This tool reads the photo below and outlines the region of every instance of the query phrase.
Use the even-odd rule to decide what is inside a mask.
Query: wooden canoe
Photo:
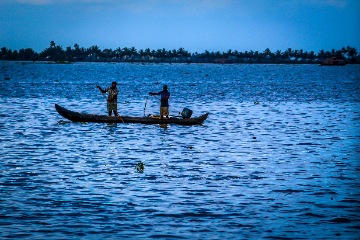
[[[184,118],[186,119],[180,118],[171,117],[168,119],[161,119],[153,117],[133,117],[123,116],[119,117],[102,115],[98,115],[82,113],[71,111],[66,109],[62,107],[55,103],[55,107],[58,113],[65,118],[74,122],[84,122],[107,123],[131,123],[154,124],[169,124],[192,125],[198,125],[204,122],[208,116],[209,112],[196,118]]]

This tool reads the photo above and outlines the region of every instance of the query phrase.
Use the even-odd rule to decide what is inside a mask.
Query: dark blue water
[[[315,65],[280,65],[144,64],[80,63],[67,65],[0,62],[0,238],[5,239],[266,239],[360,239],[360,66],[322,67]],[[160,91],[163,84],[168,84],[170,92],[170,115],[177,115],[185,107],[192,109],[194,117],[209,111],[209,118],[199,126],[72,123],[58,115],[54,108],[55,103],[76,111],[100,114],[106,114],[106,102],[96,87],[96,83],[106,88],[115,79],[120,85],[119,111],[121,115],[142,116],[148,91]],[[155,97],[148,97],[145,114],[158,113],[159,100]],[[146,165],[143,173],[136,172],[135,166],[141,161]]]

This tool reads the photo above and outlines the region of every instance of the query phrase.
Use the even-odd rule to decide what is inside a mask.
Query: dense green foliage
[[[333,49],[329,51],[322,50],[317,53],[313,51],[294,50],[289,48],[283,52],[280,50],[273,52],[268,48],[262,52],[256,51],[246,51],[244,52],[234,51],[230,49],[226,52],[210,52],[206,50],[204,53],[191,53],[182,48],[171,50],[162,49],[152,50],[148,48],[144,50],[138,50],[134,47],[129,48],[105,49],[101,50],[97,45],[92,46],[88,48],[81,47],[76,43],[73,48],[69,47],[64,48],[56,44],[52,40],[49,47],[39,53],[30,48],[17,50],[13,51],[3,46],[0,51],[0,60],[31,61],[81,62],[147,62],[190,63],[319,63],[324,59],[334,57],[338,58],[348,63],[360,63],[360,55],[355,48],[348,46],[338,50]]]

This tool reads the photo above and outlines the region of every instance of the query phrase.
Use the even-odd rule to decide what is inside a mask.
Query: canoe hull
[[[130,123],[153,124],[169,124],[192,125],[198,125],[205,121],[209,113],[207,113],[196,118],[186,118],[188,119],[176,118],[163,119],[148,117],[135,117],[121,116],[121,117],[101,115],[87,114],[76,112],[66,109],[55,103],[55,107],[58,113],[65,118],[74,122],[83,122],[106,123]]]

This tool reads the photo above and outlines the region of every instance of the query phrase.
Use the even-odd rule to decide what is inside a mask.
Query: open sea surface
[[[0,239],[360,239],[360,65],[329,67],[314,65],[270,65],[160,64],[92,63],[59,64],[23,62],[0,62]],[[105,99],[95,86],[108,87],[112,81],[117,81],[120,92],[118,108],[121,115],[140,116],[159,113],[159,98],[147,95],[151,91],[160,91],[163,84],[168,84],[171,93],[169,114],[177,116],[185,107],[193,109],[193,117],[209,112],[209,118],[200,126],[73,123],[61,117],[54,108],[55,102],[71,110],[96,114],[107,114]],[[135,167],[140,161],[145,164],[144,172],[138,172]]]

